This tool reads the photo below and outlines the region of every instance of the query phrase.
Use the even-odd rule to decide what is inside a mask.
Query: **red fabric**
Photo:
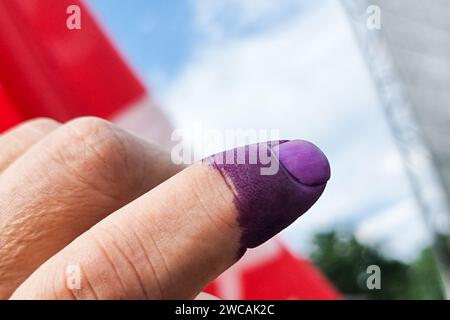
[[[65,121],[77,116],[94,115],[101,117],[109,117],[125,106],[145,95],[144,87],[127,66],[94,20],[87,7],[79,0],[1,0],[0,5],[0,82],[8,93],[16,111],[7,110],[2,106],[1,117],[10,117],[11,112],[20,115],[21,120],[39,116],[46,116]],[[75,4],[81,7],[81,30],[69,30],[66,25],[66,20],[70,15],[66,13],[67,7]]]
[[[262,299],[287,300],[310,300],[314,299],[327,300],[334,300],[343,298],[333,286],[312,263],[305,259],[294,256],[286,249],[281,246],[277,255],[255,266],[247,267],[240,267],[240,272],[234,273],[234,276],[239,278],[234,280],[239,282],[239,293],[233,293],[232,297],[228,292],[228,297],[233,299],[254,300]],[[221,298],[223,297],[220,287],[220,283],[216,280],[207,287],[205,291]],[[232,280],[227,277],[226,281]]]
[[[17,123],[21,121],[21,117],[16,111],[6,95],[6,93],[0,86],[0,133],[16,124]]]

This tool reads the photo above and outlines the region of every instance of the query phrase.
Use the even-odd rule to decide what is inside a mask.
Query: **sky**
[[[136,0],[129,2],[118,0],[88,0],[94,11],[142,79],[149,87],[153,97],[166,113],[176,128],[191,128],[195,123],[215,130],[238,129],[277,129],[283,139],[304,139],[312,141],[327,154],[332,168],[332,177],[323,196],[315,206],[281,235],[292,249],[307,254],[311,247],[310,243],[313,233],[337,229],[353,231],[360,241],[379,246],[386,254],[411,260],[430,240],[408,183],[400,157],[388,127],[370,75],[344,11],[338,0],[193,0],[159,1]],[[205,152],[210,154],[221,150],[221,143],[207,145]],[[200,147],[194,136],[187,136],[195,146]]]

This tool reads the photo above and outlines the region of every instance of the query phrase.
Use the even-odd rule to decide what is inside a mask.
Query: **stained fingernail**
[[[317,186],[326,183],[330,178],[330,166],[328,160],[321,150],[313,144],[309,142],[301,140],[295,140],[280,144],[278,147],[278,154],[279,160],[283,167],[299,182],[308,186]]]

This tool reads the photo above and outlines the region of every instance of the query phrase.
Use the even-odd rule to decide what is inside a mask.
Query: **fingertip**
[[[280,163],[298,182],[308,186],[319,186],[327,183],[331,175],[331,171],[329,161],[323,152],[315,145],[310,142],[302,140],[293,140],[279,145],[278,156]]]
[[[243,248],[253,248],[263,243],[284,229],[306,212],[316,202],[323,192],[330,175],[330,168],[326,156],[314,145],[305,141],[296,140],[288,142],[280,142],[276,141],[241,147],[212,157],[214,161],[213,165],[232,186],[234,193],[234,203],[238,212],[238,221],[242,231],[241,244]],[[249,162],[254,158],[251,152],[257,152],[258,160],[254,163]],[[262,159],[264,154],[268,155],[269,159]],[[234,163],[225,159],[233,159]],[[248,160],[247,162],[239,161],[243,159]]]

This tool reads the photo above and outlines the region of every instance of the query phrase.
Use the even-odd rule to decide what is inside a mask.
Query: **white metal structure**
[[[436,252],[447,296],[450,297],[450,253],[449,249],[450,187],[450,0],[342,0],[361,46],[379,93],[380,100],[398,146],[402,154],[415,196],[426,221],[434,235]]]

